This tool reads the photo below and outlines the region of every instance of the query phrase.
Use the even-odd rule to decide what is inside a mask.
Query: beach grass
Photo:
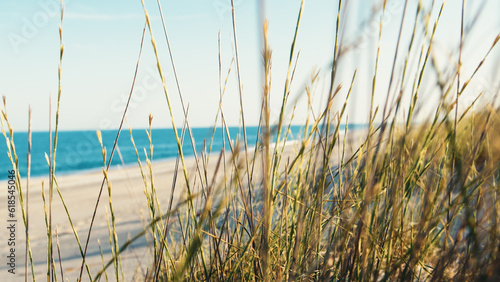
[[[219,70],[220,102],[214,123],[214,130],[201,152],[196,152],[188,116],[190,108],[182,103],[184,117],[182,129],[178,131],[149,15],[143,2],[146,23],[141,43],[141,53],[145,33],[149,32],[174,132],[178,152],[168,200],[161,198],[155,178],[153,116],[149,116],[149,148],[142,150],[135,145],[131,127],[129,131],[142,179],[147,214],[143,229],[120,245],[116,214],[113,205],[113,184],[108,172],[115,148],[108,154],[98,131],[103,160],[103,179],[84,246],[73,223],[55,174],[61,84],[61,69],[64,46],[60,27],[60,50],[59,81],[54,140],[47,157],[50,173],[49,196],[42,192],[47,232],[47,281],[64,280],[64,263],[61,259],[58,232],[51,222],[54,187],[63,205],[82,259],[78,280],[199,281],[417,281],[470,280],[495,281],[500,278],[500,110],[495,107],[499,89],[479,111],[475,105],[483,102],[476,99],[459,112],[460,98],[500,40],[499,33],[471,76],[461,73],[463,43],[472,28],[465,30],[463,5],[457,61],[451,72],[440,70],[432,51],[437,28],[445,6],[443,2],[427,8],[418,5],[410,42],[406,51],[401,43],[401,35],[407,14],[405,4],[389,80],[382,80],[378,75],[384,25],[381,19],[374,63],[361,64],[359,68],[374,68],[369,96],[370,110],[366,129],[356,131],[341,127],[342,123],[348,124],[347,106],[360,101],[350,100],[358,70],[352,72],[350,81],[339,81],[338,69],[342,59],[357,43],[349,44],[340,40],[346,3],[340,0],[338,5],[334,51],[326,102],[319,111],[312,105],[321,79],[316,72],[301,90],[308,101],[308,118],[300,123],[305,127],[298,142],[288,142],[297,102],[289,98],[299,53],[296,46],[306,3],[301,1],[291,44],[286,79],[277,122],[271,120],[272,50],[268,42],[268,21],[262,21],[262,103],[257,142],[252,150],[247,141],[237,36],[238,20],[231,0],[234,56],[224,81],[219,47]],[[222,128],[222,140],[236,140],[229,133],[222,102],[230,72],[236,71],[241,118],[241,136],[234,142],[224,143],[221,151],[211,151],[216,125]],[[151,260],[141,264],[148,270],[140,275],[123,268],[121,257],[135,241],[146,239],[151,247]],[[99,240],[91,240],[92,228],[105,184],[107,189],[107,223],[111,256],[104,255]],[[5,100],[1,117],[2,127],[13,169],[20,171]],[[17,189],[27,236],[27,254],[33,281],[35,277],[29,244],[28,197],[23,197],[22,178],[17,173]],[[88,244],[98,245],[102,263],[99,271],[92,271],[86,260]],[[434,106],[422,101],[427,94],[425,86],[433,79],[438,80],[439,100]],[[185,138],[191,138],[195,168],[190,170],[186,163],[183,145]],[[389,84],[385,105],[377,106],[375,99],[378,83]],[[422,107],[432,107],[433,114],[415,119]],[[181,100],[182,94],[171,50],[168,46]],[[396,62],[402,61],[402,72],[396,71]],[[126,116],[125,108],[115,146]],[[383,1],[380,9],[384,14],[387,1]],[[164,35],[168,43],[167,30],[163,21]],[[146,165],[141,162],[142,152],[146,158]],[[418,32],[423,40],[414,40]],[[133,94],[135,77],[129,94]],[[54,239],[57,243],[57,254],[53,245]],[[139,54],[136,73],[141,59]]]

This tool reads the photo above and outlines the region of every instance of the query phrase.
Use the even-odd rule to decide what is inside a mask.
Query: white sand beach
[[[129,239],[143,230],[149,218],[147,202],[144,192],[145,186],[139,164],[122,167],[115,167],[109,171],[109,177],[112,187],[112,203],[116,221],[116,227],[120,246]],[[103,179],[103,173],[99,171],[66,175],[57,178],[62,197],[67,208],[83,248],[86,240],[91,217]],[[49,194],[48,177],[31,178],[29,197],[29,234],[35,272],[37,279],[45,279],[47,268],[47,233],[42,193],[42,183],[43,181],[47,206]],[[57,230],[60,249],[57,247],[54,234],[54,256],[56,264],[56,275],[60,278],[59,251],[65,279],[72,281],[78,277],[82,260],[78,245],[60,197],[55,188],[54,190],[52,210],[53,228]],[[93,277],[102,269],[103,263],[99,249],[99,240],[103,253],[105,263],[111,258],[110,243],[106,214],[109,210],[107,185],[104,185],[87,253],[86,259]],[[121,255],[124,276],[128,282],[136,277],[143,277],[152,263],[151,248],[143,237]],[[167,210],[175,168],[175,160],[153,161],[153,179],[163,211]],[[25,234],[19,203],[17,201],[16,216],[16,270],[15,281],[22,280],[24,276]],[[186,191],[181,167],[180,163],[174,199],[179,199]],[[213,153],[210,157],[207,169],[209,182],[211,180],[219,157],[218,153]],[[191,183],[197,172],[194,156],[185,159]],[[6,199],[7,181],[2,181],[0,208],[7,215],[7,203]],[[286,146],[285,155],[292,158],[299,146],[298,142],[291,142]],[[144,163],[143,171],[147,178],[147,186],[150,187],[151,177],[147,167]],[[349,135],[349,139],[359,141],[363,135],[358,132]],[[112,265],[107,272],[109,279],[114,280],[114,272]],[[7,271],[8,266],[3,262],[0,267],[0,271]],[[8,230],[2,228],[1,238],[6,238]],[[22,189],[26,194],[26,180],[23,178]],[[4,246],[1,250],[3,258],[8,249]],[[88,275],[84,270],[83,281],[88,280]],[[226,165],[231,160],[226,155]]]

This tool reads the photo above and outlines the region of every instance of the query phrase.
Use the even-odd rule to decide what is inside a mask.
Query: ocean
[[[56,158],[56,174],[59,175],[98,170],[104,166],[100,145],[95,131],[59,131]],[[48,175],[49,170],[45,155],[49,153],[49,132],[32,132],[31,165],[31,177]],[[151,135],[153,147],[153,161],[171,159],[177,157],[177,146],[173,129],[152,129]],[[222,129],[217,127],[211,141],[213,126],[205,128],[192,128],[195,147],[198,154],[203,150],[205,142],[207,152],[211,143],[213,152],[219,153],[223,146]],[[137,158],[128,128],[121,132],[118,142],[118,149],[114,154],[111,166],[137,164]],[[21,177],[26,177],[27,167],[28,132],[14,132],[14,141],[19,163]],[[144,148],[147,152],[149,158],[149,140],[145,129],[133,129],[132,133],[141,161],[146,159]],[[7,170],[13,169],[7,151],[6,143],[2,135],[0,145],[0,166],[6,172],[0,175],[1,180],[7,179]],[[104,130],[102,134],[103,145],[106,147],[108,159],[113,146],[117,130]],[[258,134],[258,127],[247,127],[247,142],[249,147],[255,147]],[[288,140],[297,140],[303,134],[304,126],[291,126]],[[193,156],[192,144],[186,129],[183,146],[183,152],[185,156]],[[239,127],[229,127],[228,129],[232,143],[236,140],[242,140],[243,133]],[[358,124],[349,124],[349,129],[359,129],[366,126]],[[228,144],[229,140],[226,135],[226,150],[229,150]],[[341,125],[341,130],[345,129],[345,125]],[[182,130],[178,129],[179,138]]]

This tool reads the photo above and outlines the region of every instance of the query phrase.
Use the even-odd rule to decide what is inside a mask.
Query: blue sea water
[[[97,170],[103,167],[103,160],[100,145],[95,131],[59,131],[56,158],[56,171],[57,175],[83,172],[93,170]],[[48,175],[49,170],[45,155],[49,153],[49,132],[32,132],[31,165],[31,176],[39,176]],[[153,129],[151,134],[153,147],[153,160],[159,160],[177,157],[177,146],[173,129]],[[212,141],[212,152],[219,153],[223,146],[222,129],[217,127],[211,141],[213,127],[209,128],[192,128],[195,147],[198,152],[202,151],[205,143],[207,152]],[[128,130],[122,130],[118,143],[119,154],[115,151],[111,166],[137,164],[137,156]],[[21,177],[26,177],[27,167],[28,132],[14,132],[13,136],[16,150],[19,160],[19,168]],[[145,129],[136,129],[131,132],[137,149],[142,162],[146,159],[144,147],[149,155],[149,140]],[[0,140],[0,167],[6,172],[0,175],[0,179],[6,179],[8,170],[12,169],[12,165],[8,157],[6,144],[5,140]],[[118,130],[107,130],[102,132],[103,144],[107,151],[107,159],[111,152]],[[255,146],[258,135],[258,127],[247,127],[247,142],[249,147]],[[304,126],[291,126],[288,140],[297,140],[303,132]],[[183,146],[184,156],[193,156],[193,151],[189,136],[186,130]],[[231,141],[242,140],[243,132],[237,127],[228,127]],[[365,125],[348,125],[351,129],[362,128]],[[227,136],[225,136],[226,150],[229,150]],[[180,128],[177,133],[181,136]],[[346,126],[341,126],[342,130]]]

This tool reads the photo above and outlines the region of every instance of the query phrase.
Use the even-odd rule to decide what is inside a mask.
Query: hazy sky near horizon
[[[60,129],[67,130],[117,128],[131,87],[145,19],[140,0],[114,1],[91,0],[87,1],[66,0],[63,26],[63,39],[65,50],[62,65],[62,93],[60,107]],[[239,125],[240,111],[235,66],[231,61],[234,55],[230,0],[195,0],[191,1],[161,1],[184,101],[189,107],[189,119],[192,126],[213,126],[219,102],[218,49],[218,32],[221,32],[221,55],[223,81],[230,67],[227,90],[223,102],[224,111],[228,125]],[[59,50],[58,26],[60,22],[59,0],[22,1],[5,0],[0,2],[0,95],[6,95],[9,119],[17,131],[27,131],[28,104],[33,108],[33,129],[48,130],[49,94],[54,112],[57,97]],[[313,72],[319,69],[321,80],[317,87],[314,104],[319,111],[329,84],[328,78],[332,63],[336,17],[338,1],[317,0],[306,1],[297,43],[300,55],[291,91],[291,101],[299,97],[294,123],[301,124],[307,115],[304,88]],[[341,19],[346,25],[341,34],[346,41],[361,38],[366,42],[344,59],[337,78],[344,86],[339,99],[340,106],[354,71],[358,69],[357,84],[348,110],[350,122],[363,123],[367,121],[371,80],[379,31],[369,27],[378,25],[381,15],[371,16],[371,9],[381,1],[346,1],[347,11]],[[247,125],[257,125],[262,95],[261,79],[262,75],[261,36],[258,1],[235,0],[236,21],[245,114]],[[154,127],[171,127],[167,105],[156,67],[156,62],[149,34],[147,32],[136,85],[128,115],[128,122],[134,128],[147,128],[149,114],[154,115]],[[265,11],[269,22],[269,41],[273,51],[272,90],[272,119],[276,119],[283,93],[290,49],[301,1],[274,0],[267,3]],[[500,1],[488,0],[464,48],[464,75],[470,74],[480,61],[500,31],[500,24],[497,14],[500,9]],[[384,103],[387,83],[404,5],[402,0],[389,0],[385,16],[379,74],[381,81],[376,99],[377,104]],[[176,126],[182,125],[183,116],[156,2],[146,0],[146,7],[152,19],[152,26],[173,107]],[[446,3],[436,37],[439,41],[436,50],[452,57],[458,54],[461,0],[451,0]],[[492,53],[478,78],[478,85],[493,93],[500,81],[493,71],[500,58],[498,45]],[[401,46],[408,46],[417,1],[410,1]],[[470,23],[481,5],[477,1],[466,1],[466,22]],[[432,26],[437,14],[436,10],[429,21]],[[403,60],[398,58],[398,72]],[[473,96],[464,98],[468,102]]]

